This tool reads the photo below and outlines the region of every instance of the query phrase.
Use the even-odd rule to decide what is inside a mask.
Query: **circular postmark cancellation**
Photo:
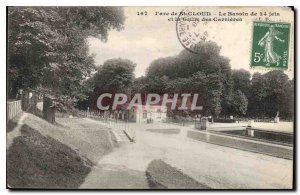
[[[187,8],[182,10],[179,14],[178,18],[176,20],[176,31],[178,39],[182,46],[189,51],[197,55],[200,48],[199,49],[198,43],[206,40],[208,35],[207,31],[203,28],[202,27],[206,25],[206,22],[201,22],[201,17],[206,16],[210,16],[211,12],[206,12],[200,11],[194,8]]]

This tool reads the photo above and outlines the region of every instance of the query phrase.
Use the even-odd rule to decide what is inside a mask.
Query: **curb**
[[[293,147],[291,147],[263,142],[241,138],[233,137],[225,135],[215,134],[210,132],[192,131],[188,131],[187,133],[187,137],[188,137],[195,140],[204,142],[217,145],[233,148],[251,152],[277,157],[292,160],[293,158]]]
[[[123,131],[130,141],[130,142],[134,142],[133,136],[132,138],[129,134],[129,132],[128,134],[126,130],[123,130]]]

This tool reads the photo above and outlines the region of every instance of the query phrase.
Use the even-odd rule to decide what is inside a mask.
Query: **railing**
[[[11,120],[13,118],[22,111],[21,106],[21,100],[19,100],[15,101],[7,102],[7,121]]]
[[[136,138],[135,137],[135,131],[132,127],[131,124],[132,123],[125,120],[109,118],[110,117],[104,117],[104,115],[100,115],[99,112],[94,112],[80,111],[78,112],[80,116],[84,116],[96,120],[100,121],[104,124],[103,125],[114,130],[119,130],[124,131],[124,132],[131,142],[134,142]]]

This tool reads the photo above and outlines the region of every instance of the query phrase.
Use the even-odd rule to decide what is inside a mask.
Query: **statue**
[[[275,124],[276,123],[279,123],[279,111],[277,111],[277,113],[274,119]]]

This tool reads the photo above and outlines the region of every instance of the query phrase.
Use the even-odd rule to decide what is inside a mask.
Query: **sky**
[[[121,31],[110,31],[107,42],[103,42],[96,38],[88,38],[90,53],[95,54],[95,60],[96,64],[100,65],[108,59],[117,58],[126,58],[136,63],[135,76],[138,77],[145,75],[145,71],[152,61],[158,58],[177,55],[180,51],[184,50],[177,37],[176,28],[176,23],[167,20],[172,16],[158,16],[154,14],[157,12],[168,12],[169,14],[173,12],[178,12],[183,9],[179,7],[125,7],[124,10],[126,18],[125,23],[125,29]],[[199,32],[208,31],[208,40],[215,41],[221,48],[221,55],[225,56],[229,58],[232,69],[245,69],[253,73],[258,71],[264,73],[270,70],[260,69],[252,69],[249,64],[250,60],[251,48],[252,24],[253,18],[249,19],[245,18],[243,22],[212,22],[199,24]],[[293,78],[293,69],[291,68],[284,72],[291,78]],[[290,18],[289,12],[282,10],[281,19],[285,17]],[[202,11],[210,10],[216,14],[221,8],[214,7]],[[147,11],[147,16],[138,16],[136,12]],[[246,10],[238,10],[242,12]],[[292,63],[289,67],[293,67]]]

